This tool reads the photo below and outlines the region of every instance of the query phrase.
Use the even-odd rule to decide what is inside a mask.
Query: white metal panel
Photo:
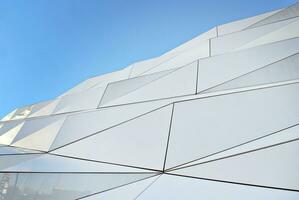
[[[149,102],[134,104],[119,106],[103,108],[97,110],[69,115],[65,121],[58,134],[54,142],[51,147],[51,151],[52,150],[59,147],[69,143],[104,130],[125,122],[139,116],[151,111],[159,108],[169,103],[168,101],[157,101],[153,102]]]
[[[137,77],[129,79],[123,81],[113,82],[109,84],[108,85],[103,96],[101,100],[101,105],[108,103],[108,102],[123,96],[140,88],[144,86],[169,74],[175,70],[166,70],[168,71],[159,72],[147,75]]]
[[[16,138],[15,137],[15,142],[12,143],[13,146],[32,149],[44,151],[48,151],[53,142],[61,127],[66,117],[62,116],[58,116],[54,121],[52,121],[47,125],[46,126],[42,125],[40,126],[35,124],[39,123],[43,123],[40,121],[43,120],[47,119],[47,118],[39,120],[35,120],[28,122],[25,123],[24,128],[22,128],[20,132]],[[33,126],[38,126],[38,128],[34,130],[35,129],[31,129],[32,127]],[[44,122],[48,122],[50,121],[46,121]],[[34,123],[29,123],[32,122]]]
[[[146,85],[132,92],[106,104],[100,106],[105,106],[118,105],[137,102],[169,98],[178,96],[195,94],[196,89],[197,67],[197,63],[196,62],[178,69],[169,74]]]
[[[298,30],[299,24],[299,17],[291,19],[292,20],[297,20],[277,30],[267,34],[239,48],[240,49],[251,48],[256,46],[265,44],[278,41],[284,40],[292,38],[299,37],[299,28]]]
[[[87,138],[61,148],[53,151],[53,153],[63,155],[107,162],[131,166],[141,167],[151,169],[157,169],[161,170],[163,167],[167,141],[169,130],[170,120],[172,109],[172,105],[170,105],[137,118],[133,120]]]
[[[261,26],[272,23],[279,21],[285,20],[291,18],[293,18],[299,16],[299,3],[297,3],[287,8],[283,9],[280,11],[264,19],[248,27],[249,28],[251,28]]]
[[[151,171],[134,168],[122,166],[107,164],[103,163],[86,161],[82,160],[64,157],[47,154],[41,154],[33,158],[26,160],[3,169],[3,171],[12,172],[36,172],[43,173],[47,172],[56,173],[63,173],[61,172],[70,173],[84,173],[88,172],[91,173],[116,173],[114,172],[123,173],[156,173]]]
[[[200,66],[198,84],[198,92],[200,92],[216,86],[230,80],[260,68],[278,61],[299,52],[299,38],[297,38],[288,40],[265,45],[236,52],[229,53],[222,55],[200,60]]]
[[[147,74],[176,68],[182,67],[196,61],[197,60],[201,58],[209,57],[209,41],[203,41],[197,46],[187,51],[185,51],[177,56],[153,68],[147,72],[145,73]]]
[[[297,125],[293,127],[286,127],[286,129],[273,133],[257,139],[241,145],[232,148],[215,154],[198,160],[182,166],[178,168],[204,163],[212,161],[219,159],[224,158],[243,153],[249,152],[255,150],[260,149],[271,146],[299,139],[299,125]]]
[[[244,19],[243,19],[218,26],[218,34],[219,36],[231,33],[240,31],[255,23],[272,15],[280,11],[281,10],[276,10],[274,11],[273,11],[265,13],[255,16]]]
[[[274,83],[299,79],[299,53],[296,54],[279,61],[261,68],[254,71],[248,73],[232,80],[226,82],[205,92],[212,92],[231,89],[247,87]]]
[[[150,186],[157,178],[158,177],[152,177],[144,180],[138,181],[124,186],[107,191],[106,191],[102,193],[83,198],[83,200],[97,200],[101,199],[114,200],[134,200],[138,198],[139,194],[140,194]]]
[[[8,192],[10,190],[19,191],[13,193],[13,200],[24,200],[24,196],[33,199],[44,200],[48,199],[63,200],[68,200],[79,199],[83,197],[91,195],[95,193],[101,192],[118,187],[143,179],[151,176],[147,174],[103,174],[81,173],[68,173],[64,174],[60,173],[19,173],[18,178],[13,187],[8,188]],[[16,180],[15,178],[12,180]]]
[[[197,179],[170,175],[162,175],[159,179],[138,198],[138,200],[149,200],[160,199],[183,200],[181,199],[196,200],[200,199],[209,200],[240,200],[241,197],[244,200],[263,200],[267,199],[276,200],[282,200],[286,199],[291,200],[297,200],[299,197],[299,193],[295,192],[280,190],[249,186],[211,181]],[[220,171],[224,171],[221,168]]]
[[[173,171],[172,173],[187,175],[204,178],[228,181],[271,187],[299,190],[299,171],[298,173],[299,163],[298,157],[299,149],[299,141],[292,142],[252,152],[215,161],[190,167]]]
[[[299,107],[297,106],[299,99],[298,90],[299,92],[299,84],[295,84],[246,92],[187,101],[175,104],[166,165],[169,168],[211,155],[266,135],[297,123],[299,118]]]
[[[245,30],[215,38],[211,40],[211,55],[213,56],[222,54],[246,48],[246,44],[250,43],[255,40],[259,39],[268,34],[276,31],[280,29],[289,25],[290,23],[298,21],[298,18],[294,18],[284,21],[282,21],[255,28]],[[276,38],[276,42],[277,41],[281,40],[278,38]],[[267,44],[266,40],[264,40],[264,44]],[[283,40],[283,37],[280,39]],[[273,41],[275,41],[274,38]],[[268,41],[271,42],[271,40]],[[254,47],[254,45],[251,46]],[[289,38],[284,38],[287,39]],[[256,46],[258,45],[257,43]]]
[[[100,102],[102,96],[105,90],[105,87],[96,87],[82,92],[68,95],[61,97],[58,104],[54,110],[54,114],[61,113],[77,111],[84,110],[93,109],[97,108]]]

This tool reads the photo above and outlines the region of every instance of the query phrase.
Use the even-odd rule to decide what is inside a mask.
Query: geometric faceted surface
[[[101,161],[111,163],[116,163],[128,166],[134,166],[151,169],[162,170],[164,162],[166,148],[172,109],[172,105],[170,105],[157,110],[139,117],[134,120],[128,122],[94,135],[53,151],[52,153],[62,155],[85,159]]]
[[[53,99],[15,109],[0,121],[0,200],[73,200],[78,199],[95,200],[102,199],[117,200],[188,199],[239,200],[240,198],[248,200],[299,200],[299,70],[299,3],[288,7],[217,26],[179,46],[157,57],[131,64],[121,70],[88,79]]]
[[[221,159],[197,165],[173,171],[172,173],[204,178],[250,184],[264,186],[282,188],[286,189],[299,190],[299,174],[297,173],[299,166],[299,160],[297,158],[299,151],[299,141],[293,141],[295,142],[286,143],[276,146],[271,147],[234,156],[229,157],[225,159]]]
[[[297,106],[299,99],[299,84],[292,84],[273,88],[269,88],[238,93],[227,95],[223,95],[207,98],[201,98],[178,103],[174,103],[174,111],[170,136],[166,166],[169,168],[179,165],[220,152],[233,147],[250,141],[295,124],[299,122],[299,107]]]
[[[204,199],[223,200],[239,200],[242,195],[242,199],[249,200],[256,199],[260,199],[283,200],[281,199],[295,200],[299,198],[299,193],[290,191],[273,189],[261,187],[254,187],[246,185],[237,184],[233,184],[215,181],[211,181],[195,178],[191,178],[182,176],[166,175],[166,174],[161,176],[158,180],[141,195],[138,199],[146,200],[159,199],[171,199],[178,200],[185,199],[196,200],[200,199],[200,196],[204,197]]]
[[[294,80],[299,79],[299,67],[298,69],[299,61],[299,53],[297,53],[274,63],[258,69],[247,73],[231,80],[224,83],[209,90],[208,91],[210,92],[226,90],[230,89],[247,87],[273,83]]]

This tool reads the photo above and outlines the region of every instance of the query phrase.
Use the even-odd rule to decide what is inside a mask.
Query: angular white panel
[[[6,168],[13,166],[26,161],[37,157],[40,155],[38,154],[25,154],[21,155],[21,154],[19,155],[1,155],[0,158],[0,174],[1,172],[1,171],[5,171]]]
[[[200,66],[198,84],[198,92],[211,88],[230,80],[260,68],[278,61],[299,52],[299,38],[298,38],[288,40],[265,45],[237,52],[230,53],[222,55],[200,60]]]
[[[157,177],[152,177],[150,178],[132,183],[121,187],[110,190],[94,195],[84,198],[82,199],[87,200],[97,200],[101,199],[114,200],[134,200],[145,190],[155,181],[156,181]]]
[[[167,168],[169,168],[211,155],[216,153],[266,135],[297,123],[299,119],[299,109],[298,105],[299,97],[299,84],[292,84],[278,87],[225,95],[188,101],[175,104],[166,164]]]
[[[267,84],[274,83],[299,79],[299,53],[296,54],[279,61],[243,75],[230,81],[228,81],[205,92],[212,92],[231,89],[246,87]]]
[[[48,151],[53,142],[61,127],[65,119],[65,117],[61,117],[61,118],[45,127],[41,128],[41,129],[31,133],[31,134],[19,140],[18,140],[11,145],[18,147],[19,147],[32,149],[44,151]],[[29,125],[26,126],[29,127]]]
[[[265,44],[278,41],[284,40],[292,38],[299,37],[299,28],[298,30],[299,24],[299,17],[296,18],[292,19],[288,20],[288,21],[297,19],[296,20],[296,21],[289,24],[273,32],[267,34],[251,42],[250,42],[243,46],[238,49],[240,49],[251,48],[256,46]]]
[[[94,87],[104,87],[110,82],[112,82],[127,79],[129,76],[130,71],[130,67],[128,67],[121,70],[99,76],[94,77],[86,80],[81,83],[68,91],[59,97],[62,97],[66,95],[78,93],[83,92]]]
[[[209,41],[202,41],[201,44],[189,50],[184,52],[173,58],[155,67],[145,73],[146,74],[148,74],[161,71],[182,67],[196,61],[201,58],[209,57],[210,52],[209,51]]]
[[[248,18],[232,22],[222,25],[218,26],[218,34],[219,36],[231,33],[240,31],[257,22],[280,11],[281,10],[277,10],[269,12],[263,14]]]
[[[22,123],[22,120],[11,120],[13,121],[0,122],[0,136],[6,133],[8,133],[6,132],[14,128],[18,125]]]
[[[73,114],[68,116],[63,125],[51,147],[51,151],[52,150],[69,143],[85,137],[92,134],[102,131],[111,127],[132,119],[139,116],[168,104],[170,102],[165,100],[160,100],[162,101],[147,102],[127,105],[111,107],[101,108],[98,110],[80,113]]]
[[[215,154],[198,160],[182,166],[178,168],[180,168],[188,166],[195,165],[219,159],[228,157],[255,150],[287,142],[299,139],[299,125],[297,125],[297,126],[289,128],[286,129],[266,136],[241,145]]]
[[[244,200],[263,200],[267,199],[276,200],[297,200],[299,197],[299,193],[295,192],[280,190],[257,187],[248,186],[235,184],[231,184],[197,179],[177,176],[169,175],[162,175],[159,179],[140,196],[139,196],[138,200],[149,200],[160,199],[183,200],[181,199],[196,200],[200,199],[209,200],[240,200],[240,196]]]
[[[247,28],[251,28],[261,26],[272,23],[279,21],[285,20],[291,18],[293,18],[299,16],[299,3],[297,3],[285,9],[282,9],[281,11],[274,14],[254,24]]]
[[[20,200],[29,199],[44,200],[72,200],[81,198],[95,193],[102,192],[108,190],[140,180],[150,177],[152,175],[144,174],[106,174],[70,173],[64,174],[58,173],[19,173],[17,179],[12,177],[16,173],[6,173],[5,176],[9,175],[8,179],[14,180],[14,187],[7,188],[7,193],[3,194],[5,200],[8,199]],[[7,194],[11,194],[11,197],[4,196]]]
[[[154,174],[155,172],[147,170],[143,170],[135,168],[121,166],[102,163],[96,162],[87,161],[76,159],[58,156],[48,154],[44,154],[29,160],[24,161],[21,163],[15,164],[6,168],[3,168],[4,171],[15,172],[52,172],[50,173],[59,172],[67,172],[65,173],[74,172],[82,172],[111,173],[145,173],[150,174],[150,173]],[[2,156],[0,156],[1,161]]]
[[[187,175],[204,178],[229,181],[257,185],[280,188],[290,189],[299,191],[299,171],[298,173],[299,163],[298,157],[299,149],[299,140],[292,142],[256,151],[211,162],[194,166],[173,171],[172,173]]]
[[[54,111],[55,114],[60,113],[76,111],[84,110],[93,109],[97,108],[100,102],[102,96],[105,90],[105,87],[95,87],[80,93],[77,93],[68,95],[61,97],[61,98],[59,102]]]
[[[209,39],[217,37],[217,30],[218,29],[214,28],[208,31],[203,33],[196,37],[171,50],[164,54],[165,55],[175,55],[179,53],[185,52],[191,49],[195,48],[199,46],[201,46],[206,43],[202,41],[204,41],[210,40]]]
[[[57,99],[49,101],[46,102],[43,102],[37,105],[35,105],[34,104],[33,109],[28,117],[36,117],[41,116],[48,115],[52,114],[55,108],[59,102],[59,100]]]
[[[133,64],[132,67],[131,73],[130,74],[130,78],[139,76],[150,70],[150,69],[155,67],[168,60],[172,58],[177,55],[164,55],[157,57],[143,61],[138,62]]]
[[[31,150],[20,148],[9,146],[0,146],[0,156],[5,155],[11,155],[26,154],[32,154],[41,153],[38,151]]]
[[[6,123],[8,124],[10,123],[15,124],[15,122],[17,122],[17,125],[12,128],[11,128],[5,132],[5,133],[0,136],[0,143],[3,144],[10,145],[17,135],[24,124],[24,122],[15,121],[10,121]],[[6,129],[6,127],[1,127],[4,129]]]
[[[87,159],[107,162],[152,169],[162,169],[164,162],[165,153],[169,130],[170,120],[172,109],[172,105],[170,105],[137,118],[133,120],[87,138],[53,151],[52,153]]]
[[[133,77],[146,73],[148,74],[150,73],[162,71],[172,68],[180,67],[193,61],[199,58],[209,56],[209,44],[208,39],[216,37],[217,33],[216,28],[210,30],[189,41],[170,51],[158,57],[144,61],[133,64],[133,67],[131,75]]]
[[[124,104],[152,100],[167,98],[185,95],[190,95],[195,93],[196,87],[197,65],[196,62],[186,66],[178,69],[171,73],[166,76],[162,77],[162,78],[152,82],[132,92],[106,104],[100,106],[107,106]]]
[[[151,74],[129,79],[123,81],[113,82],[109,84],[108,85],[103,96],[101,100],[101,105],[108,103],[108,102],[123,96],[140,88],[143,87],[148,84],[169,74],[175,70],[166,70],[168,71],[159,72]]]
[[[292,19],[275,23],[259,27],[238,32],[220,37],[215,38],[211,40],[211,52],[212,56],[218,55],[237,50],[244,49],[246,48],[246,44],[263,37],[268,34],[272,32],[274,32],[280,29],[289,25],[290,23],[298,21],[298,18],[294,18],[296,19]],[[279,37],[272,39],[273,41],[277,41],[285,39],[288,39],[288,37],[282,37],[282,35],[280,40]],[[266,40],[264,40],[263,44],[267,44]],[[251,45],[251,47],[257,46],[258,44],[254,45]],[[297,33],[293,33],[294,36]],[[270,40],[269,40],[270,43],[272,41]],[[288,35],[292,35],[291,33]],[[295,29],[294,32],[296,32]],[[250,47],[249,45],[248,48]]]

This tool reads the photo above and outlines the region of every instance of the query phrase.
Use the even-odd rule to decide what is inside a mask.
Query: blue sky
[[[234,0],[210,0],[206,1],[196,0],[0,0],[0,92],[0,118],[15,108],[29,104],[53,98],[59,95],[87,78],[120,69],[134,62],[157,56],[202,33],[217,25],[248,17],[294,4],[296,0],[252,0],[248,1]]]

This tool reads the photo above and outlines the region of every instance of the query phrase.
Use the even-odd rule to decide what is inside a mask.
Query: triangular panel
[[[170,105],[142,116],[103,132],[87,138],[53,151],[53,153],[63,155],[93,160],[103,161],[107,162],[153,169],[162,169],[163,166],[167,140],[168,136],[172,106]]]
[[[177,70],[168,75],[163,77],[144,86],[113,101],[112,101],[105,105],[106,106],[116,105],[123,104],[138,102],[167,98],[186,95],[190,95],[195,93],[196,87],[197,62],[195,62]]]
[[[287,189],[299,191],[299,176],[298,172],[299,164],[298,156],[299,150],[299,140],[292,142],[256,151],[244,154],[207,163],[172,171],[172,173],[196,177],[218,180],[228,181],[240,183]]]
[[[167,199],[175,200],[180,200],[184,199],[193,200],[203,199],[208,200],[240,200],[240,198],[243,200],[263,200],[267,199],[276,200],[295,200],[299,198],[299,193],[295,192],[280,190],[257,187],[219,182],[203,180],[192,178],[169,175],[162,175],[156,182],[143,193],[139,196],[138,200],[148,200],[161,199],[166,200]],[[224,171],[221,168],[220,171]]]
[[[85,200],[97,200],[101,199],[114,200],[133,200],[137,199],[139,195],[151,185],[158,177],[152,177],[150,178],[132,183],[121,187],[110,190],[97,194],[84,198],[82,199]]]
[[[248,73],[211,89],[205,92],[212,92],[231,89],[246,87],[260,85],[273,83],[294,80],[299,78],[299,53],[294,55],[293,55],[284,59],[254,71]]]
[[[166,166],[169,168],[217,153],[272,133],[287,127],[298,123],[299,115],[299,107],[297,106],[299,99],[299,84],[294,84],[271,88],[213,97],[187,101],[175,104],[169,143]]]

